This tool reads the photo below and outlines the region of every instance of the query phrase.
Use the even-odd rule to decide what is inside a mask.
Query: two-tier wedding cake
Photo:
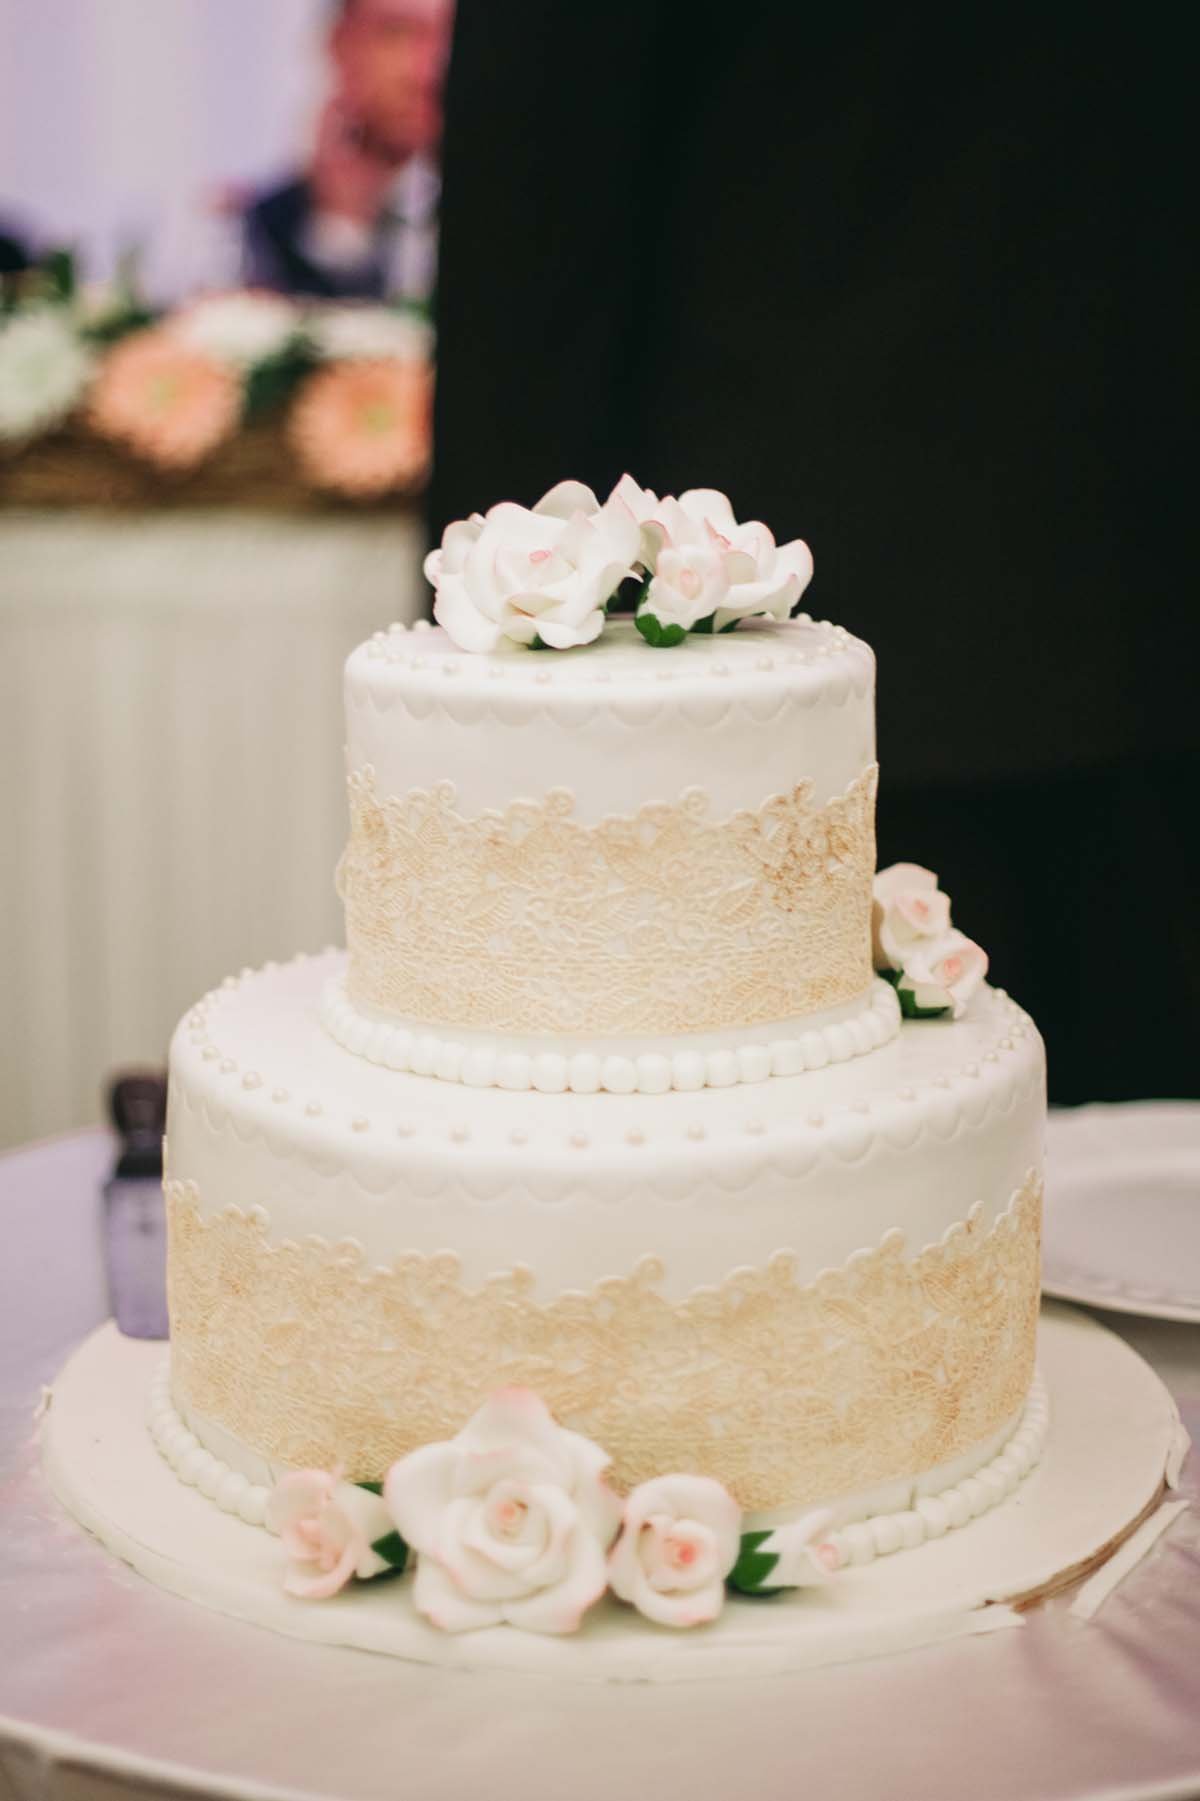
[[[865,643],[796,611],[812,561],[704,490],[661,501],[626,478],[605,503],[566,483],[532,511],[508,504],[452,527],[430,563],[440,627],[382,632],[348,659],[345,684],[350,836],[338,875],[349,947],[231,978],[188,1013],[172,1045],[168,1139],[170,1366],[155,1390],[150,1429],[179,1475],[261,1532],[292,1591],[317,1598],[408,1564],[396,1601],[453,1630],[496,1624],[569,1632],[606,1587],[662,1625],[711,1621],[727,1592],[815,1581],[962,1526],[1012,1493],[1036,1457],[1046,1416],[1034,1369],[1044,1097],[1042,1042],[1021,1008],[982,982],[983,954],[951,926],[947,898],[920,868],[875,872],[874,658]],[[632,617],[608,608],[618,591],[637,596]]]

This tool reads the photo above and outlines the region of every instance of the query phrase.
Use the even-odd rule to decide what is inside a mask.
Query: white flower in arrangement
[[[700,618],[712,617],[716,632],[743,618],[762,616],[782,621],[788,618],[813,577],[813,560],[807,545],[800,539],[778,546],[769,528],[760,521],[737,522],[729,498],[717,490],[695,489],[659,501],[644,491],[644,513],[639,513],[626,488],[626,502],[639,518],[644,562],[652,578],[640,611],[664,620],[657,606],[678,592],[678,571],[697,566],[673,560],[686,552],[705,551],[716,555],[724,581],[723,592],[715,573],[703,591],[704,604],[715,603]],[[664,556],[675,554],[664,568]]]
[[[939,888],[937,875],[921,866],[899,862],[876,873],[873,885],[873,952],[875,968],[891,972],[906,1016],[948,1012],[959,1018],[988,971],[988,957],[979,946],[951,926],[950,898]]]
[[[873,947],[876,967],[897,969],[903,965],[905,952],[920,940],[941,936],[950,929],[950,899],[939,887],[937,875],[915,864],[897,863],[876,873],[873,886]]]
[[[720,1614],[726,1597],[726,1580],[738,1559],[741,1546],[741,1507],[717,1480],[694,1473],[656,1477],[634,1488],[625,1503],[623,1531],[609,1558],[609,1578],[613,1592],[656,1623],[672,1627],[689,1627],[710,1622]]]
[[[653,568],[655,556],[662,538],[662,527],[654,527],[657,515],[664,502],[651,490],[643,488],[629,473],[625,473],[615,485],[609,497],[609,503],[618,503],[630,512],[638,525],[640,536],[637,562],[642,573],[649,573]]]
[[[789,1587],[823,1586],[840,1567],[841,1557],[835,1545],[828,1540],[827,1532],[833,1516],[829,1509],[818,1509],[810,1512],[764,1536],[757,1549],[759,1555],[776,1559],[767,1579],[772,1586]]]
[[[955,1018],[962,1016],[971,997],[983,981],[988,970],[988,957],[981,947],[959,931],[952,929],[935,938],[917,940],[905,950],[897,985],[902,1002],[909,996],[911,1006],[920,1012],[949,1010]]]
[[[729,594],[729,582],[722,554],[712,546],[703,544],[686,544],[679,547],[666,546],[658,553],[656,569],[639,610],[646,616],[652,616],[662,629],[678,628],[676,639],[702,621],[717,614]]]
[[[285,297],[264,291],[249,290],[200,296],[169,318],[164,327],[176,340],[232,368],[243,371],[274,356],[284,350],[300,328],[301,314],[296,305]]]
[[[18,313],[0,327],[0,441],[22,442],[59,424],[79,401],[92,369],[92,357],[65,308],[42,307]]]
[[[374,304],[345,302],[321,308],[309,314],[305,322],[306,333],[319,357],[325,360],[388,360],[429,362],[433,352],[433,330],[429,322],[410,310],[400,310]]]
[[[434,617],[460,649],[475,652],[493,651],[504,639],[529,646],[536,640],[553,649],[564,649],[594,641],[603,628],[606,604],[622,580],[633,571],[639,544],[639,527],[628,507],[613,496],[602,508],[590,488],[571,481],[558,484],[531,509],[507,501],[446,528],[441,545],[427,556],[424,571],[435,589]]]
[[[552,1634],[571,1633],[607,1586],[606,1552],[619,1527],[622,1504],[602,1478],[611,1459],[592,1441],[556,1425],[544,1403],[528,1389],[510,1388],[494,1393],[452,1441],[424,1446],[392,1466],[384,1483],[384,1496],[397,1531],[418,1556],[412,1600],[419,1612],[444,1631],[460,1632],[506,1623],[526,1630]]]
[[[277,1483],[268,1500],[267,1525],[279,1535],[290,1562],[283,1586],[288,1593],[307,1599],[327,1599],[341,1590],[351,1578],[368,1579],[387,1569],[391,1561],[372,1548],[392,1534],[392,1523],[386,1505],[377,1494],[321,1470],[310,1469],[288,1473]]]

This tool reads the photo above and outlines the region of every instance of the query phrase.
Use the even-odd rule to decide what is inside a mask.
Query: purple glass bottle
[[[119,1330],[127,1336],[150,1339],[168,1337],[166,1290],[166,1240],[162,1185],[162,1143],[166,1106],[166,1078],[155,1072],[132,1072],[115,1077],[107,1095],[110,1115],[121,1142],[117,1163],[104,1188],[104,1247],[111,1305]]]

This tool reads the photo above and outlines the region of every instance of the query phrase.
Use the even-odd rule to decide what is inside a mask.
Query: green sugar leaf
[[[397,1574],[406,1568],[409,1552],[407,1544],[397,1531],[393,1530],[372,1543],[371,1547],[374,1553],[385,1560]]]
[[[918,1006],[911,990],[906,990],[900,987],[902,972],[896,970],[885,969],[876,972],[893,986],[897,993],[903,1018],[913,1020],[942,1018],[953,1012],[949,1006],[937,1008],[925,1008]]]
[[[655,648],[669,648],[681,643],[686,635],[685,629],[681,625],[671,624],[664,627],[653,613],[642,611],[635,616],[636,627],[648,644]]]
[[[743,1534],[738,1558],[727,1579],[729,1586],[742,1593],[752,1597],[766,1597],[783,1592],[781,1588],[764,1586],[779,1562],[777,1554],[761,1552],[761,1545],[772,1535],[768,1529]]]

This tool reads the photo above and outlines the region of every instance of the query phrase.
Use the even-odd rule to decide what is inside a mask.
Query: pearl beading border
[[[826,1148],[843,1161],[858,1161],[875,1135],[896,1149],[910,1149],[915,1141],[909,1128],[890,1129],[873,1124],[879,1105],[893,1098],[908,1105],[934,1093],[957,1094],[961,1115],[979,1124],[983,1116],[971,1096],[971,1089],[985,1077],[985,1068],[1021,1051],[1027,1039],[1038,1037],[1033,1021],[1002,988],[989,991],[1004,1005],[1006,1016],[992,1045],[954,1070],[898,1087],[892,1095],[837,1104],[831,1111],[813,1109],[802,1122],[815,1132],[832,1123],[839,1127]],[[345,956],[336,946],[317,953],[300,952],[283,964],[270,959],[257,970],[248,966],[210,990],[187,1013],[179,1028],[180,1043],[185,1033],[191,1053],[213,1069],[232,1090],[265,1091],[275,1107],[297,1107],[308,1120],[334,1118],[317,1096],[269,1082],[258,1068],[244,1068],[212,1039],[210,1011],[246,981],[289,968]],[[399,1137],[416,1140],[422,1136],[422,1123],[410,1113],[387,1122]],[[340,1123],[355,1134],[367,1134],[380,1127],[380,1121],[360,1114],[344,1114]],[[453,1143],[467,1143],[474,1136],[465,1118],[438,1129]],[[654,1136],[641,1125],[631,1125],[624,1136],[628,1145],[639,1150],[654,1141]],[[703,1118],[693,1117],[686,1124],[684,1135],[698,1144],[708,1136]],[[507,1134],[510,1145],[525,1148],[536,1137],[524,1123]],[[789,1175],[805,1174],[811,1166],[811,1157],[798,1165],[791,1159],[785,1166]],[[756,1136],[764,1132],[764,1122],[752,1116],[745,1121],[746,1133]],[[590,1141],[585,1133],[572,1132],[571,1147],[586,1150]],[[194,1098],[180,1074],[180,1085],[190,1103]],[[949,1128],[944,1123],[935,1129],[944,1138]]]
[[[849,1060],[886,1044],[900,1032],[901,1012],[894,988],[875,978],[867,1003],[858,1014],[785,1038],[754,1040],[706,1052],[691,1049],[641,1055],[543,1052],[532,1054],[506,1047],[502,1039],[467,1045],[439,1034],[364,1016],[349,997],[343,976],[336,976],[324,985],[319,1006],[320,1022],[342,1048],[377,1065],[475,1088],[495,1087],[515,1092],[656,1094],[762,1082],[773,1076],[790,1076]]]
[[[999,1452],[973,1474],[934,1495],[919,1497],[909,1509],[881,1513],[830,1531],[828,1538],[840,1556],[839,1568],[859,1567],[902,1549],[910,1549],[969,1523],[1007,1498],[1034,1468],[1043,1453],[1049,1427],[1049,1398],[1043,1376],[1036,1370],[1019,1424]],[[161,1455],[182,1482],[197,1489],[223,1511],[266,1530],[269,1489],[250,1480],[207,1449],[183,1422],[170,1395],[170,1357],[164,1357],[153,1377],[148,1394],[147,1427]]]
[[[368,661],[380,661],[417,672],[432,672],[452,677],[472,668],[473,657],[428,654],[422,641],[435,629],[431,620],[420,618],[412,622],[398,621],[376,632],[359,647]],[[821,637],[806,650],[781,642],[773,651],[764,644],[752,667],[757,672],[819,665],[859,643],[846,628],[827,620],[814,621],[810,614],[803,613],[781,624],[815,628]],[[524,657],[514,652],[501,657],[490,658],[483,665],[488,680],[505,681],[516,679],[539,685],[551,683],[555,676],[545,657]],[[700,672],[690,657],[686,665],[665,655],[640,674],[625,669],[620,679],[648,684],[695,678]],[[736,673],[729,662],[720,658],[708,665],[705,673],[719,680]],[[613,674],[601,664],[587,674],[589,683],[604,685],[614,680]],[[571,676],[580,675],[580,663],[572,658]]]
[[[187,1426],[175,1407],[170,1390],[170,1356],[163,1358],[151,1382],[148,1394],[147,1425],[150,1435],[165,1461],[184,1484],[194,1486],[224,1512],[234,1515],[250,1525],[272,1530],[267,1524],[268,1488],[252,1481],[206,1449]]]

